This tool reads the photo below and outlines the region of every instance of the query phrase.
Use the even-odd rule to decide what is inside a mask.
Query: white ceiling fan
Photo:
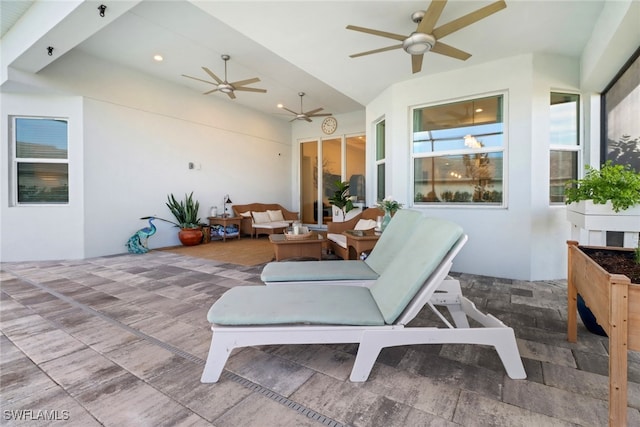
[[[308,122],[312,122],[311,118],[314,117],[331,116],[333,113],[327,113],[317,114],[324,109],[322,108],[318,108],[304,112],[303,107],[303,99],[302,99],[305,94],[304,92],[299,92],[298,94],[300,97],[300,112],[296,112],[286,107],[282,104],[278,104],[277,107],[283,109],[291,113],[295,116],[291,121],[298,120],[304,120]]]
[[[471,54],[442,43],[440,39],[463,28],[464,28],[507,7],[504,0],[497,1],[434,29],[448,0],[432,0],[427,10],[416,11],[411,16],[412,21],[418,24],[416,30],[408,36],[381,31],[352,25],[347,25],[347,29],[396,40],[402,42],[399,44],[350,55],[351,58],[402,48],[412,56],[412,72],[417,73],[421,71],[424,53],[431,52],[437,53],[461,60],[467,60]]]
[[[264,93],[268,92],[264,89],[245,87],[245,86],[253,83],[260,82],[258,77],[229,83],[227,80],[227,61],[231,58],[226,54],[221,55],[221,57],[224,61],[225,67],[224,81],[218,77],[209,69],[203,66],[202,68],[215,82],[194,77],[182,74],[182,76],[205,83],[215,85],[216,88],[202,94],[207,95],[217,91],[224,93],[232,99],[236,98],[234,91],[242,91]]]

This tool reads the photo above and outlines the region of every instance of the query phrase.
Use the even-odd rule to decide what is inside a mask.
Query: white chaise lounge
[[[448,290],[446,282],[453,259],[467,240],[459,226],[447,221],[431,218],[419,218],[413,226],[411,236],[405,240],[393,259],[371,286],[303,284],[296,286],[245,286],[233,288],[226,292],[212,306],[208,313],[213,335],[201,382],[217,382],[233,348],[257,345],[330,343],[360,343],[350,379],[354,381],[366,381],[381,349],[385,347],[416,344],[459,343],[488,345],[495,347],[508,375],[513,379],[525,378],[526,374],[520,358],[513,330],[494,317],[479,312],[471,302],[462,296],[458,289],[453,289],[450,300],[445,291],[441,302],[434,294],[438,290]],[[441,315],[446,324],[446,328],[407,326],[424,305],[446,304],[451,312],[455,327]],[[467,315],[485,327],[469,327]]]
[[[334,261],[329,264],[325,261],[293,262],[295,261],[273,262],[266,264],[261,274],[261,279],[266,285],[277,284],[293,284],[316,283],[320,281],[334,282],[338,281],[342,284],[348,284],[358,286],[369,286],[377,279],[392,261],[410,237],[416,224],[422,217],[421,213],[413,210],[403,209],[396,213],[368,257],[364,260],[354,260]]]

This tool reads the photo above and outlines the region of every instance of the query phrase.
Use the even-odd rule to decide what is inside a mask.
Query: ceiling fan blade
[[[298,113],[294,111],[287,108],[287,107],[283,107],[281,108],[295,115],[299,114]]]
[[[309,116],[313,115],[318,112],[324,109],[322,108],[318,108],[305,112],[303,112],[303,114]]]
[[[257,78],[253,78],[239,81],[228,83],[235,87],[242,86],[258,82],[260,82],[260,79],[256,77]]]
[[[203,95],[207,95],[212,93],[218,91],[218,88],[211,90],[203,93]]]
[[[330,116],[333,114],[331,113],[324,113],[320,114],[307,114],[309,118],[310,117],[319,117]]]
[[[312,121],[309,117],[305,117],[304,120],[306,120],[308,122],[312,122]]]
[[[214,85],[216,85],[216,83],[206,80],[195,77],[190,76],[182,74],[183,77],[185,77],[202,82]]]
[[[351,58],[354,58],[367,55],[372,54],[388,51],[397,49],[402,48],[402,47],[401,43],[400,45],[396,45],[378,49],[362,52],[355,54],[350,55]]]
[[[202,69],[210,76],[219,84],[221,84],[224,82],[214,74],[211,70],[206,67],[203,66]]]
[[[420,72],[422,67],[424,53],[419,55],[412,55],[412,73],[416,73]]]
[[[424,17],[418,25],[416,32],[431,34],[448,0],[432,0],[431,3],[425,13]]]
[[[430,51],[464,61],[471,57],[471,54],[468,53],[441,42],[437,41],[433,48]]]
[[[474,23],[499,11],[507,7],[504,0],[500,0],[482,8],[456,19],[433,30],[432,34],[437,40]]]
[[[236,97],[233,91],[231,92],[225,93],[232,99],[236,99]]]
[[[246,87],[235,87],[235,91],[245,91],[250,92],[265,93],[268,91],[265,89],[256,88]]]
[[[376,30],[358,26],[348,25],[346,29],[352,30],[383,37],[389,38],[400,41],[404,41],[408,36]]]

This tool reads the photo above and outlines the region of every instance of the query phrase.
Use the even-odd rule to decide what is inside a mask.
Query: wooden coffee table
[[[322,248],[324,240],[323,236],[313,232],[310,238],[301,239],[287,240],[284,234],[275,234],[269,235],[269,239],[273,246],[275,255],[276,261],[293,258],[313,258],[318,260],[322,260]]]
[[[371,230],[362,231],[358,230],[349,230],[342,233],[346,236],[346,242],[348,255],[348,259],[352,260],[359,259],[360,254],[363,252],[372,250],[380,237],[380,235],[377,235]]]

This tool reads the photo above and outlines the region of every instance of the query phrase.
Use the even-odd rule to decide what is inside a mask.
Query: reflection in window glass
[[[13,121],[14,132],[12,136],[14,145],[13,156],[12,176],[15,181],[15,196],[14,201],[19,204],[64,204],[69,202],[68,163],[68,124],[66,120],[46,118],[31,118],[15,117]]]
[[[385,193],[386,189],[385,182],[385,162],[386,164],[385,155],[386,157],[385,148],[385,137],[386,139],[385,131],[386,129],[385,120],[382,120],[376,124],[376,158],[377,180],[377,184],[376,193],[378,202],[386,197]]]
[[[430,203],[446,203],[455,204],[464,203],[503,204],[503,178],[504,174],[503,157],[504,146],[503,95],[489,97],[415,109],[413,115],[413,133],[412,150],[414,161],[414,200],[415,204]]]
[[[579,129],[580,99],[578,94],[558,93],[552,92],[550,96],[550,166],[549,199],[550,204],[564,204],[564,190],[566,182],[578,178]]]
[[[365,154],[366,140],[364,136],[360,136],[346,137],[346,176],[349,183],[349,192],[350,196],[354,197],[356,202],[365,202],[366,191],[365,182]]]
[[[550,153],[550,169],[551,173],[550,182],[550,202],[564,204],[565,198],[564,194],[565,184],[569,181],[577,178],[578,168],[578,153],[575,151],[568,151],[552,150]]]

